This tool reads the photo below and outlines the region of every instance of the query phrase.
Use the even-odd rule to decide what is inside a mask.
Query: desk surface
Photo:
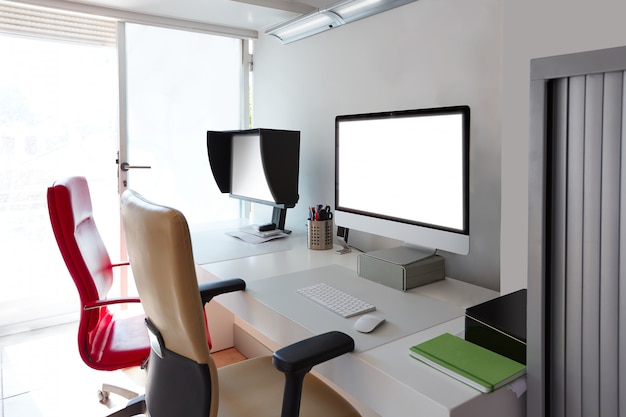
[[[405,293],[359,277],[354,270],[337,265],[329,265],[250,282],[246,290],[251,296],[268,307],[315,334],[319,334],[334,330],[341,331],[351,336],[355,341],[355,352],[366,351],[463,315],[463,309],[414,292]],[[375,314],[384,317],[386,321],[374,331],[368,334],[358,333],[353,327],[359,316],[348,318],[343,318],[321,306],[297,294],[297,289],[320,283],[321,281],[376,306]]]
[[[519,399],[511,389],[503,388],[491,394],[482,394],[411,358],[407,348],[444,332],[460,333],[464,326],[463,314],[465,308],[495,297],[499,293],[452,279],[446,279],[404,293],[384,287],[381,292],[396,291],[394,295],[407,300],[425,300],[423,313],[430,319],[417,330],[410,330],[387,337],[383,342],[370,343],[364,335],[356,335],[357,351],[316,367],[316,371],[381,416],[395,417],[420,415],[437,416],[525,416],[525,395]],[[306,281],[311,279],[311,272],[353,272],[356,277],[357,252],[339,256],[333,250],[317,251],[306,249],[306,237],[296,232],[280,242],[281,250],[199,265],[198,278],[200,282],[238,277],[248,282],[249,291],[218,296],[216,300],[272,343],[274,348],[292,343],[331,327],[351,333],[351,321],[328,312],[316,326],[301,315],[318,306],[294,293],[295,304],[302,304],[305,310],[287,311],[295,305],[291,302],[276,304],[276,297],[263,291],[274,291],[279,284],[290,278]],[[389,330],[398,324],[406,329],[406,323],[399,323],[396,314],[402,309],[391,310],[385,301],[382,313],[390,320]],[[347,280],[341,288],[362,298],[363,288],[350,287],[352,280]],[[379,285],[368,281],[367,295]],[[203,250],[209,250],[212,244],[206,241],[202,243]],[[384,335],[375,336],[381,327],[368,336],[376,339]],[[433,311],[432,306],[444,307]]]

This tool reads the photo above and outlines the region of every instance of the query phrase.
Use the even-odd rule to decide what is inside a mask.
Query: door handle
[[[126,162],[122,162],[120,165],[120,169],[125,172],[126,172],[131,169],[149,169],[152,167],[150,166],[133,166]]]

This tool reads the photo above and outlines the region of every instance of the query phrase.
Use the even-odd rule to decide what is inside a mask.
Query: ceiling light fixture
[[[264,34],[274,36],[281,40],[284,45],[325,31],[341,25],[365,18],[399,6],[415,1],[416,0],[344,0],[327,8],[315,11],[296,18],[272,27],[266,30]]]

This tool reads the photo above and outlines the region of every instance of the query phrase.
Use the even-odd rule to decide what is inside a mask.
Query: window
[[[78,296],[61,257],[51,230],[47,211],[46,190],[57,178],[79,174],[88,177],[94,199],[95,215],[113,258],[118,256],[119,239],[116,168],[114,161],[118,143],[118,73],[116,47],[91,42],[68,41],[65,37],[54,41],[48,33],[45,38],[0,32],[0,55],[3,61],[0,70],[0,253],[2,269],[0,286],[0,334],[29,329],[34,321],[77,317]]]
[[[88,179],[97,224],[113,261],[120,260],[120,229],[117,167],[115,161],[120,145],[119,108],[128,108],[123,138],[128,140],[128,149],[134,165],[153,165],[148,172],[130,172],[130,185],[149,198],[181,208],[191,221],[205,221],[209,218],[239,217],[239,203],[219,193],[211,176],[206,151],[206,131],[212,129],[238,129],[243,119],[241,40],[199,33],[137,25],[118,24],[128,30],[128,38],[123,37],[127,59],[119,66],[117,44],[117,21],[14,5],[0,1],[0,134],[0,317],[0,335],[78,318],[78,295],[59,252],[48,219],[46,189],[58,178],[80,174]],[[124,102],[120,101],[120,79],[127,80],[122,90]],[[124,77],[117,77],[122,67]]]

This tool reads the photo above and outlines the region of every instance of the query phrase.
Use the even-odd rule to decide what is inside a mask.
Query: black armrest
[[[304,378],[313,366],[354,350],[354,340],[348,335],[337,331],[333,331],[309,338],[278,350],[274,353],[272,361],[275,367],[286,375],[281,417],[297,417],[299,414]]]
[[[332,331],[300,341],[276,351],[273,355],[273,363],[276,368],[284,373],[307,372],[314,366],[336,357],[354,350],[354,340],[348,335],[344,333],[336,331]]]
[[[240,291],[245,290],[246,284],[244,280],[237,278],[201,284],[200,283],[199,288],[201,296],[202,302],[205,304],[212,300],[212,298],[218,295],[230,292]]]

